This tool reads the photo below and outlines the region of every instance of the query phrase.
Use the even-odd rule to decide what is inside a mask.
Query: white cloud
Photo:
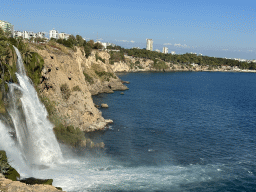
[[[170,43],[165,43],[162,45],[173,45]]]
[[[182,45],[180,43],[178,44],[175,43],[174,46],[178,47],[182,47]]]
[[[182,48],[191,48],[189,46],[185,44],[183,45],[179,43],[180,44],[175,43],[174,46]]]
[[[131,40],[132,41],[124,40],[116,40],[115,38],[115,41],[123,42],[128,43],[128,42],[135,43],[135,41]]]

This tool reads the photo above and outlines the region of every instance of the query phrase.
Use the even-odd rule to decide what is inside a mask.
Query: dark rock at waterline
[[[130,82],[128,81],[120,81],[124,84],[130,84]]]
[[[95,104],[94,106],[97,108],[100,108],[100,106]]]
[[[31,177],[30,178],[26,178],[18,181],[21,181],[19,182],[25,183],[31,185],[39,184],[52,185],[53,179],[39,179]]]

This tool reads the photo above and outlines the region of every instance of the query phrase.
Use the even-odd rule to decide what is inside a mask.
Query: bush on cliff
[[[74,128],[73,126],[69,126],[65,127],[63,124],[59,124],[58,126],[54,128],[54,130],[56,137],[60,142],[70,145],[74,147],[78,147],[80,143],[84,140],[85,140],[84,133],[78,128]]]
[[[71,94],[71,92],[67,84],[65,83],[66,84],[62,84],[60,87],[60,88],[62,95],[63,99],[67,100],[67,98],[68,100]]]
[[[96,52],[95,57],[97,62],[99,60],[103,62],[104,63],[105,63],[105,59],[102,59],[98,54],[98,52]]]
[[[93,78],[85,72],[83,72],[83,73],[85,77],[85,81],[89,82],[91,84],[95,83],[94,82]]]

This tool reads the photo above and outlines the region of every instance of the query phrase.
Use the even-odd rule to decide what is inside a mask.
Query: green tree
[[[84,40],[80,35],[76,35],[76,39],[78,47],[79,46],[83,46],[84,42]]]

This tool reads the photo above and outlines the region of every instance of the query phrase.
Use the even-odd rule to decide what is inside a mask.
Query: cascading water
[[[16,75],[19,83],[19,85],[12,83],[8,84],[9,88],[8,97],[9,105],[7,110],[13,122],[16,133],[19,148],[22,154],[28,165],[49,165],[56,162],[60,161],[62,158],[62,154],[58,143],[53,132],[53,126],[50,122],[47,117],[47,111],[44,106],[40,101],[38,97],[37,93],[33,86],[30,82],[30,79],[26,75],[25,70],[19,50],[15,46],[14,48],[18,58],[17,61],[17,71]]]

